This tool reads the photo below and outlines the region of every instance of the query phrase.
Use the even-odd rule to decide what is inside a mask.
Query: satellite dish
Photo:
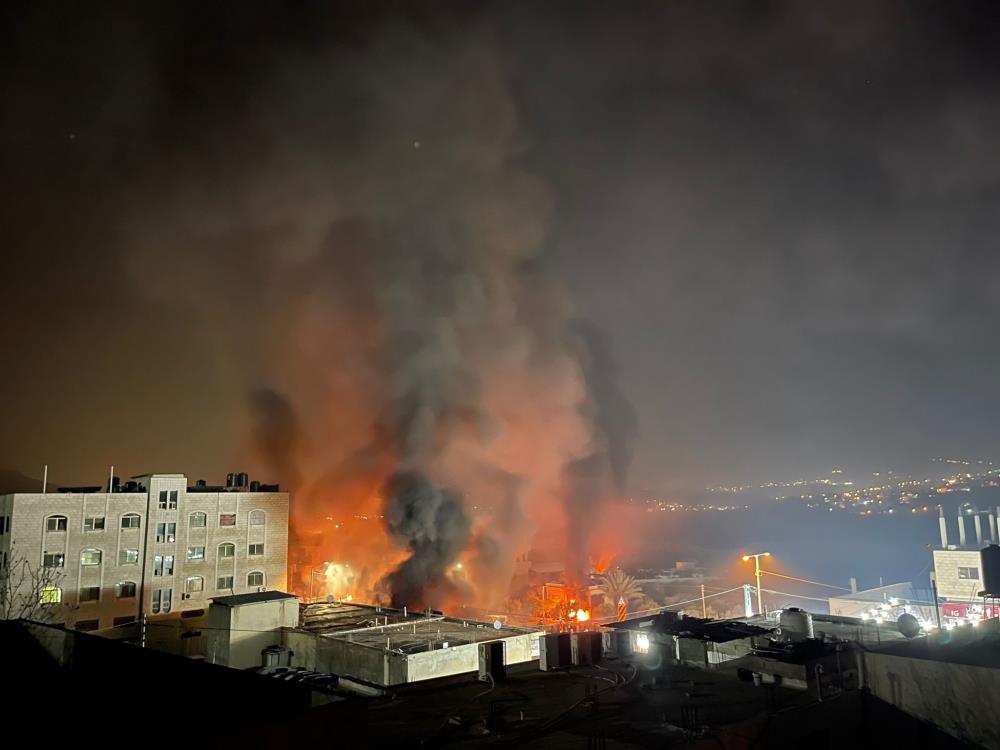
[[[919,621],[912,614],[904,613],[897,619],[897,626],[901,634],[908,638],[912,638],[916,636],[920,633],[921,627]]]
[[[493,626],[495,629],[500,630],[502,627],[502,622],[498,619],[494,621]]]

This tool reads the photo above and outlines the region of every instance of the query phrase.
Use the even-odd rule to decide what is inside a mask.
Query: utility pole
[[[707,614],[705,594],[705,585],[701,583],[700,589],[703,614],[703,618],[707,618]]]
[[[762,552],[753,554],[743,555],[742,560],[747,562],[752,558],[755,564],[755,575],[757,594],[757,603],[758,613],[762,615],[764,614],[762,602],[761,582],[760,580],[762,572],[760,566],[759,558],[770,556],[770,552]]]

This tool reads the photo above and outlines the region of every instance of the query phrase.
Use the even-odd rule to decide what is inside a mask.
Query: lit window
[[[174,555],[165,555],[164,558],[164,575],[172,576],[174,572]]]
[[[97,601],[100,599],[100,586],[91,586],[89,587],[81,587],[79,593],[79,600],[82,604],[84,602]]]
[[[136,583],[129,581],[122,581],[116,585],[115,590],[116,594],[116,598],[121,599],[134,598],[136,594]]]
[[[220,514],[219,519],[219,527],[227,527],[236,526],[236,514]]]
[[[53,586],[46,586],[40,589],[40,604],[46,605],[53,604],[59,604],[62,600],[62,592],[61,588]]]
[[[154,557],[154,561],[153,576],[162,576],[163,572],[163,555],[155,555]]]
[[[204,560],[205,556],[205,546],[194,546],[187,549],[187,558],[189,561]]]
[[[218,554],[220,558],[231,558],[235,556],[235,545],[231,543],[224,543],[219,545]]]
[[[136,529],[140,527],[140,515],[132,513],[122,516],[121,521],[121,529]]]
[[[962,580],[979,580],[979,571],[978,567],[958,567],[958,578]]]
[[[264,585],[264,576],[263,572],[256,571],[248,574],[247,579],[247,585],[250,587],[258,587]]]
[[[139,559],[139,549],[121,549],[119,555],[119,565],[133,564],[137,564]]]
[[[67,516],[52,516],[46,519],[46,527],[47,531],[67,531]]]
[[[94,549],[86,549],[81,552],[81,565],[86,566],[91,566],[100,565],[101,563],[102,554],[100,550]]]
[[[233,576],[221,576],[217,578],[217,590],[232,590],[233,588],[234,579]]]
[[[99,620],[93,619],[95,620],[90,620],[78,621],[75,626],[76,631],[87,632],[99,630]]]
[[[634,646],[634,652],[642,654],[647,654],[649,651],[650,642],[647,633],[638,633],[636,636]]]
[[[64,553],[50,553],[46,552],[43,556],[43,567],[49,568],[58,567],[64,567],[65,556]]]
[[[195,528],[205,527],[207,524],[207,515],[202,512],[196,512],[189,515],[189,526]]]
[[[249,517],[249,526],[261,526],[265,525],[265,515],[264,511],[256,510],[250,512]]]
[[[196,593],[204,590],[204,581],[203,577],[198,576],[194,577],[189,577],[186,582],[186,587],[185,589],[187,593]]]
[[[157,526],[156,541],[159,542],[173,543],[176,539],[176,523],[173,522],[169,523],[158,523]]]
[[[105,529],[105,517],[87,517],[84,522],[84,531],[100,531]]]
[[[248,554],[251,556],[259,556],[264,554],[264,543],[257,543],[255,544],[250,544],[248,548]]]

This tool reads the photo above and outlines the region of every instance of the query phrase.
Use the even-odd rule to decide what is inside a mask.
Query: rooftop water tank
[[[801,641],[815,637],[812,617],[810,613],[799,608],[792,607],[782,610],[779,617],[780,632],[784,639],[790,641]]]

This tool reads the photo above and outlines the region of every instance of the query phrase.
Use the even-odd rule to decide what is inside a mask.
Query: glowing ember
[[[582,609],[578,609],[575,614],[576,620],[579,622],[585,622],[589,620],[591,615],[589,611]]]

